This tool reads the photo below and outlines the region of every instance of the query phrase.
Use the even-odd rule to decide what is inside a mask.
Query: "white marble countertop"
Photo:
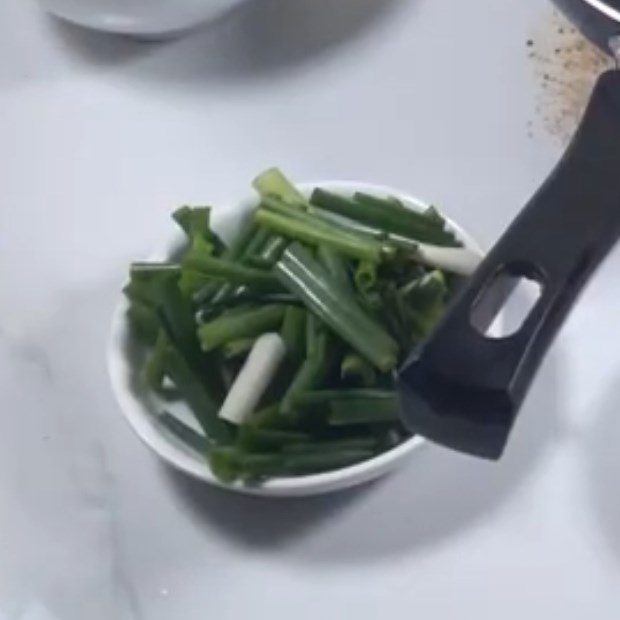
[[[273,620],[356,617],[360,620],[404,617],[521,620],[525,617],[610,620],[618,618],[620,553],[620,415],[617,410],[620,351],[616,344],[620,312],[619,253],[609,259],[563,330],[530,395],[505,459],[497,466],[429,447],[404,470],[360,491],[306,501],[260,501],[222,494],[170,473],[147,452],[123,422],[110,393],[103,356],[108,324],[128,260],[142,256],[169,229],[168,212],[181,202],[231,203],[260,168],[280,164],[296,179],[353,178],[394,185],[437,202],[483,242],[490,245],[546,175],[561,151],[546,137],[527,138],[527,123],[533,115],[535,86],[524,47],[529,32],[550,8],[534,0],[516,2],[435,0],[256,0],[203,32],[177,42],[149,45],[79,31],[48,19],[28,0],[9,0],[0,4],[0,391],[3,408],[0,442],[0,619],[5,620],[234,620],[252,615]]]

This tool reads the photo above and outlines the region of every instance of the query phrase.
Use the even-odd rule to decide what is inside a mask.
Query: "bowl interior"
[[[239,483],[224,485],[216,479],[205,459],[186,446],[157,421],[157,415],[163,410],[169,411],[200,432],[190,412],[183,403],[162,402],[145,384],[140,373],[146,351],[131,335],[126,317],[128,302],[122,297],[114,313],[108,351],[108,364],[113,390],[121,410],[133,429],[143,442],[168,464],[192,476],[214,485],[246,493],[275,496],[311,495],[349,487],[376,478],[397,466],[399,462],[424,443],[420,437],[413,437],[389,451],[361,463],[335,471],[305,476],[272,479],[258,486],[249,486]],[[382,195],[395,195],[413,209],[422,210],[427,204],[408,195],[383,186],[349,182],[318,182],[299,185],[300,189],[308,194],[317,186],[345,195],[360,191]],[[212,220],[213,228],[227,241],[231,240],[257,203],[256,197],[249,197],[226,209],[214,209]],[[167,260],[179,250],[184,241],[183,235],[171,226],[171,237],[148,258],[153,261]],[[480,248],[468,234],[452,222],[448,221],[449,226],[466,247],[480,253]]]

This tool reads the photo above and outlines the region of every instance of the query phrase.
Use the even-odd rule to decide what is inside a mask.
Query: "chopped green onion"
[[[293,403],[297,394],[316,388],[325,378],[332,366],[335,351],[332,336],[324,329],[320,329],[318,334],[309,339],[308,344],[312,343],[312,348],[309,348],[307,357],[300,367],[282,400],[281,411],[288,416],[294,410]],[[315,324],[314,319],[309,319],[310,331]]]
[[[255,309],[245,310],[222,316],[198,327],[198,336],[203,350],[210,351],[232,340],[243,338],[252,338],[279,328],[284,316],[286,307],[282,305],[270,305]]]
[[[237,444],[240,448],[252,452],[265,451],[280,449],[286,450],[287,446],[292,445],[309,445],[312,439],[311,435],[302,432],[274,429],[261,429],[251,424],[243,424],[239,429]]]
[[[255,338],[240,338],[240,339],[229,341],[222,348],[222,354],[225,360],[232,360],[247,355],[252,348],[255,342]]]
[[[225,444],[231,440],[231,434],[229,428],[218,418],[219,404],[218,396],[211,394],[205,384],[187,363],[180,352],[174,346],[169,345],[166,350],[166,358],[165,362],[166,372],[187,404],[189,405],[208,438],[216,443]]]
[[[302,438],[301,440],[291,437],[282,447],[282,451],[286,454],[319,454],[329,452],[341,452],[351,450],[375,450],[379,442],[376,436],[363,435],[365,436],[349,437],[344,439],[307,441]]]
[[[306,323],[306,310],[300,307],[291,306],[286,309],[282,325],[281,336],[286,345],[287,351],[291,359],[298,362],[303,359],[306,349],[305,341]]]
[[[351,279],[344,257],[336,252],[332,247],[322,245],[317,248],[317,258],[327,272],[336,280],[346,293],[353,294],[353,289]]]
[[[373,367],[365,360],[358,355],[353,353],[349,353],[344,358],[341,364],[341,378],[346,379],[361,383],[364,386],[369,387],[374,386],[377,380],[377,375]]]
[[[164,330],[159,329],[156,341],[147,361],[145,368],[145,376],[148,386],[155,391],[160,391],[162,387],[165,375],[165,359],[166,349],[168,345],[168,339]]]
[[[365,261],[360,261],[354,275],[354,280],[357,288],[363,291],[368,291],[376,286],[378,280],[377,267],[376,263]]]
[[[317,188],[310,198],[311,203],[340,215],[380,229],[388,233],[405,236],[419,241],[446,246],[458,246],[453,234],[445,230],[434,220],[412,210],[398,208],[390,200],[381,201],[381,205],[374,200],[367,200],[368,196],[363,194],[356,194],[353,199],[340,196]]]
[[[367,316],[354,300],[340,291],[337,283],[300,245],[293,245],[288,248],[280,262],[276,266],[276,273],[283,285],[301,298],[308,307],[340,336],[381,371],[386,372],[394,368],[398,360],[398,345],[380,325]]]
[[[388,423],[390,424],[398,422],[399,419],[397,399],[366,399],[362,398],[356,399],[337,399],[330,402],[329,407],[328,423],[334,426],[341,426],[363,424]]]
[[[253,180],[252,185],[262,197],[273,195],[277,196],[281,199],[290,204],[301,204],[305,203],[305,198],[278,168],[272,168],[265,171]]]
[[[198,433],[192,428],[168,412],[162,412],[157,419],[169,432],[185,445],[193,450],[202,456],[207,455],[212,444],[205,436]]]
[[[227,283],[244,284],[258,288],[272,290],[277,289],[277,285],[272,275],[264,271],[244,266],[238,263],[219,258],[199,256],[189,253],[183,261],[184,268],[191,269],[203,274],[215,280],[227,281]]]
[[[394,257],[396,253],[395,248],[387,244],[355,234],[317,225],[316,222],[310,223],[297,218],[284,216],[266,209],[258,209],[256,217],[258,223],[282,235],[315,245],[327,245],[348,256],[365,260],[377,262]]]

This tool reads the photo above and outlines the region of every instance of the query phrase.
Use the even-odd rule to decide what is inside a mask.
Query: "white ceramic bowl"
[[[181,471],[213,485],[244,493],[267,496],[304,496],[324,493],[347,488],[375,479],[396,468],[425,442],[420,438],[414,437],[391,450],[361,463],[335,471],[305,476],[272,479],[259,486],[245,486],[241,483],[224,485],[214,477],[207,462],[190,450],[158,423],[155,416],[162,411],[162,405],[146,387],[141,379],[140,370],[143,366],[136,361],[140,354],[139,347],[130,334],[126,313],[128,306],[127,301],[122,298],[114,314],[108,352],[108,366],[114,393],[123,414],[141,440],[166,462]],[[362,183],[328,181],[298,185],[302,190],[309,192],[316,186],[346,195],[359,191],[383,195],[396,195],[414,210],[426,207],[424,203],[408,195],[390,188]],[[228,210],[216,210],[213,214],[213,227],[226,239],[233,237],[241,222],[257,204],[256,196],[241,201]],[[162,248],[151,256],[149,260],[165,260],[181,247],[184,238],[178,232]],[[466,247],[481,254],[481,250],[472,238],[454,223],[449,221],[449,225]]]
[[[227,10],[238,4],[243,0],[39,0],[40,4],[51,13],[75,24],[93,29],[151,39],[164,38],[184,31],[215,18]]]

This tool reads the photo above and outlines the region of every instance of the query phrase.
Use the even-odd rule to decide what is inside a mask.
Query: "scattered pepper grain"
[[[613,66],[612,60],[590,42],[558,12],[554,10],[538,26],[532,37],[527,40],[528,55],[537,84],[535,105],[536,119],[528,129],[528,135],[535,135],[542,131],[561,143],[566,144],[572,136],[584,111],[597,78],[602,72]]]

